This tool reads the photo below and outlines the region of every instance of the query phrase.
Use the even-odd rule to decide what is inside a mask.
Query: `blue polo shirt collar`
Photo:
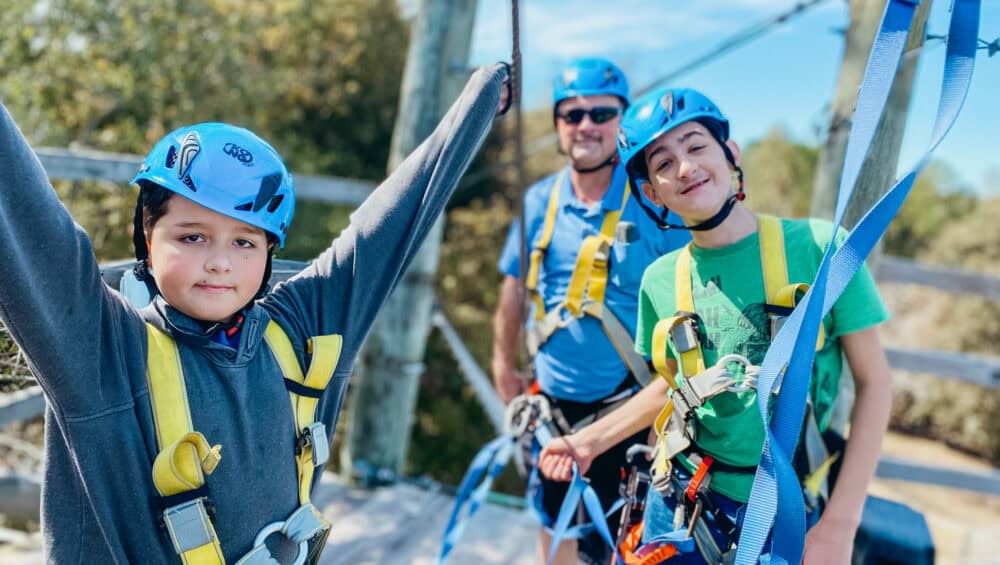
[[[600,205],[600,209],[588,207],[578,199],[572,189],[571,176],[568,166],[566,172],[562,177],[562,183],[559,189],[559,204],[561,208],[574,208],[586,211],[585,217],[612,210],[616,210],[620,207],[626,185],[627,175],[623,166],[619,164],[614,167],[610,188],[602,199]]]

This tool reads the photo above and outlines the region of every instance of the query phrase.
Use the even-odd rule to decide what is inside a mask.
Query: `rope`
[[[519,0],[512,0],[512,65],[511,92],[515,114],[515,156],[516,174],[515,179],[517,199],[516,209],[518,209],[520,246],[519,274],[520,288],[520,309],[522,323],[526,324],[528,319],[528,295],[526,287],[528,251],[527,246],[525,205],[525,193],[527,181],[523,135],[522,88],[523,65],[520,52],[519,7]]]

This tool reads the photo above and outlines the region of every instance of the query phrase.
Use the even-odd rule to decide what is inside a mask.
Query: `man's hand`
[[[526,391],[527,381],[524,374],[510,366],[500,367],[494,366],[493,371],[494,384],[501,399],[505,405],[510,403],[512,399]]]
[[[539,457],[538,467],[544,476],[555,481],[570,481],[572,477],[572,463],[576,463],[580,473],[585,474],[598,453],[592,453],[585,443],[581,441],[577,433],[553,439],[543,450]]]

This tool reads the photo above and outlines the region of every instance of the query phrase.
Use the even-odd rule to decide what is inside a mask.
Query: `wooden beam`
[[[917,463],[889,456],[884,456],[880,459],[875,475],[883,479],[900,480],[921,483],[994,495],[1000,495],[1000,472],[994,471],[979,472],[939,467]]]
[[[131,183],[143,160],[141,156],[86,150],[72,150],[60,148],[39,148],[35,151],[51,179],[67,180],[106,180],[121,183]],[[299,200],[322,202],[334,204],[356,206],[363,202],[376,186],[374,182],[356,179],[293,174],[296,188],[296,195]]]
[[[471,387],[494,427],[497,433],[504,433],[505,423],[505,408],[493,385],[492,381],[478,364],[464,343],[443,312],[439,309],[433,313],[433,323],[441,332],[449,346],[462,374]]]
[[[930,373],[940,377],[960,379],[984,386],[996,388],[1000,388],[1000,358],[931,350],[917,350],[894,347],[884,347],[891,368],[922,373]]]
[[[33,418],[43,413],[45,408],[45,402],[41,388],[34,386],[29,388],[7,393],[0,393],[0,429],[12,423],[19,422]]]
[[[1000,277],[953,268],[947,268],[918,263],[908,259],[892,256],[883,256],[876,266],[876,278],[880,281],[921,285],[965,295],[974,294],[991,300],[1000,301]]]

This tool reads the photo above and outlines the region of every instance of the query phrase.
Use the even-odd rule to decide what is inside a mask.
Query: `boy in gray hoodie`
[[[334,429],[352,365],[379,308],[395,286],[486,135],[499,104],[506,71],[498,66],[478,71],[432,135],[354,213],[344,232],[300,274],[267,291],[273,245],[282,245],[295,207],[292,179],[277,153],[252,132],[223,124],[199,124],[173,132],[153,148],[135,181],[141,188],[136,219],[137,273],[154,290],[151,304],[138,310],[102,282],[90,241],[61,204],[34,154],[2,106],[0,110],[0,241],[0,317],[24,352],[46,396],[46,466],[41,513],[47,563],[257,563],[318,558],[329,526],[307,499],[329,444],[323,429]],[[156,382],[176,385],[172,400]],[[323,356],[313,346],[335,350]],[[180,425],[173,438],[164,431]]]

